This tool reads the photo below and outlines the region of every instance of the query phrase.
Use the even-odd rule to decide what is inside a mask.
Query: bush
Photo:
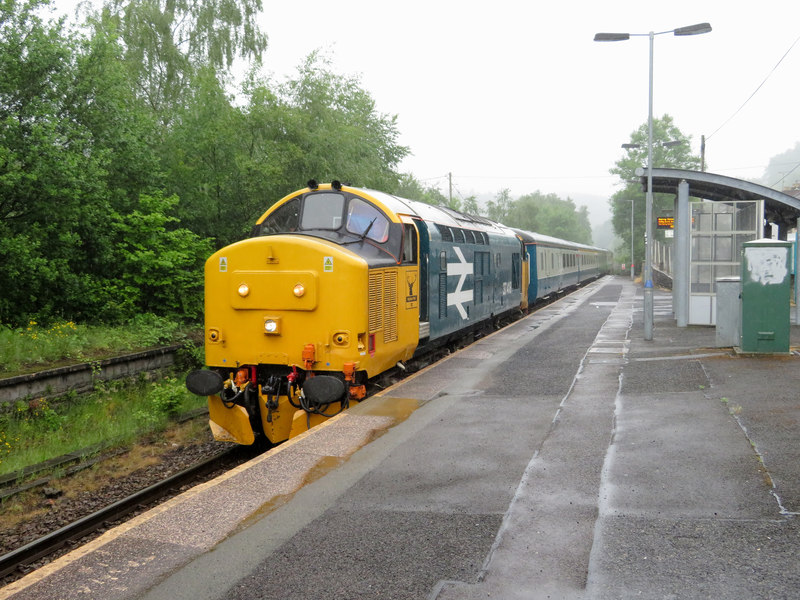
[[[39,367],[45,364],[63,361],[80,362],[102,358],[115,354],[186,341],[187,336],[181,324],[171,319],[150,314],[138,315],[122,326],[81,325],[70,321],[58,321],[46,327],[31,319],[25,327],[14,329],[0,325],[0,375]],[[195,350],[201,354],[203,350]]]

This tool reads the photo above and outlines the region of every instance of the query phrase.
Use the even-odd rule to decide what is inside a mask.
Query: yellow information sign
[[[674,217],[657,217],[657,229],[674,229]]]

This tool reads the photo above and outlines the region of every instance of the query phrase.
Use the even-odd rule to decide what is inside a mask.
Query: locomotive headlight
[[[267,334],[280,335],[280,318],[266,318],[264,321],[264,332]]]
[[[245,297],[249,295],[250,291],[249,287],[246,283],[242,283],[238,288],[238,292],[241,297]]]
[[[296,284],[293,289],[293,294],[297,297],[299,298],[305,295],[305,287],[301,284]]]

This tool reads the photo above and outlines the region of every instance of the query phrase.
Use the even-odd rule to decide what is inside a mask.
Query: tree
[[[477,216],[480,215],[480,208],[477,201],[477,196],[473,195],[464,199],[463,202],[462,209],[465,213]]]
[[[118,242],[114,249],[107,276],[98,287],[96,294],[102,303],[99,309],[104,320],[128,319],[140,313],[152,313],[179,318],[201,315],[203,300],[202,288],[205,258],[212,252],[210,240],[202,239],[185,228],[175,227],[178,219],[170,214],[178,203],[177,196],[165,197],[161,194],[141,196],[135,208],[129,214],[121,214],[114,211],[108,215],[108,225]]]
[[[401,197],[426,203],[435,206],[448,206],[447,199],[437,187],[425,186],[410,174],[402,174],[395,190],[396,194]]]
[[[0,322],[17,323],[36,312],[53,313],[63,309],[67,297],[81,293],[83,278],[75,273],[73,266],[84,262],[87,256],[78,229],[93,223],[104,210],[96,208],[104,202],[104,183],[108,161],[106,152],[96,146],[90,130],[81,120],[74,102],[73,87],[76,70],[75,56],[77,44],[62,33],[62,22],[43,22],[37,12],[45,3],[34,0],[27,2],[5,0],[0,5],[0,288]]]
[[[252,76],[244,87],[249,102],[242,112],[241,126],[234,132],[240,146],[237,164],[243,180],[241,195],[227,198],[228,207],[236,213],[232,217],[249,229],[257,217],[282,196],[296,189],[312,178],[322,181],[338,180],[348,184],[395,192],[401,187],[401,177],[396,168],[409,149],[399,144],[396,117],[379,113],[371,96],[362,88],[358,79],[339,75],[331,71],[329,62],[315,52],[308,56],[298,70],[297,75],[279,84]]]
[[[313,51],[298,70],[298,76],[278,87],[278,95],[290,109],[290,118],[287,122],[291,127],[286,136],[287,140],[301,149],[304,181],[312,175],[319,180],[335,179],[377,189],[392,190],[398,186],[399,175],[394,169],[408,153],[408,148],[398,144],[397,117],[378,113],[374,101],[368,92],[361,87],[359,79],[334,73],[330,68],[329,60]]]
[[[262,0],[107,0],[99,25],[118,31],[125,48],[124,58],[138,84],[138,91],[149,103],[152,109],[168,124],[171,115],[170,108],[175,106],[192,83],[195,70],[200,67],[209,66],[215,69],[230,68],[236,57],[258,62],[267,45],[267,37],[259,29],[256,18],[262,7]]]
[[[37,12],[43,3],[0,1],[0,236],[0,321],[16,326],[34,317],[42,323],[59,317],[85,321],[125,319],[148,310],[196,318],[202,297],[198,285],[203,260],[211,249],[179,225],[172,214],[176,199],[165,200],[159,188],[163,176],[153,146],[159,126],[133,90],[121,57],[121,48],[112,31],[96,30],[90,39],[63,30],[62,22],[43,22]]]
[[[555,194],[543,194],[538,191],[531,194],[527,194],[512,202],[509,209],[506,222],[522,229],[580,243],[592,244],[592,235],[587,209],[584,205],[578,209],[570,198],[562,199]]]
[[[183,106],[175,110],[176,120],[158,149],[162,164],[167,174],[169,192],[180,197],[180,203],[176,209],[181,224],[202,237],[216,239],[219,247],[243,237],[251,228],[257,216],[262,212],[263,198],[255,199],[248,191],[244,162],[248,129],[241,109],[235,107],[212,68],[203,68],[195,75],[193,88],[185,94]]]
[[[506,188],[499,192],[493,201],[489,201],[487,205],[487,214],[488,218],[500,223],[505,223],[510,210],[512,201],[510,195],[510,190]]]
[[[609,201],[612,213],[612,218],[615,234],[623,240],[616,252],[623,262],[630,262],[631,232],[631,199],[634,199],[634,252],[637,261],[643,261],[646,205],[645,199],[640,180],[635,174],[636,169],[647,165],[648,124],[647,121],[631,134],[630,143],[639,147],[628,149],[609,172],[620,177],[623,189],[613,194]],[[682,133],[669,114],[653,120],[653,168],[662,168],[699,169],[700,157],[692,154],[690,144],[691,137]],[[673,210],[674,202],[673,196],[665,194],[653,194],[653,217]],[[664,142],[680,142],[679,144],[666,146]],[[656,238],[664,235],[654,229]]]

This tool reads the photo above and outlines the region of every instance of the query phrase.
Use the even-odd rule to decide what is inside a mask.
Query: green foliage
[[[500,223],[506,223],[511,207],[512,201],[509,189],[502,189],[497,195],[493,201],[489,201],[487,205],[487,214],[488,218]]]
[[[4,376],[45,364],[63,361],[82,362],[123,352],[132,351],[184,341],[185,335],[176,321],[150,314],[141,314],[136,316],[124,326],[119,327],[88,325],[59,321],[44,326],[32,320],[23,327],[13,329],[0,325],[0,375]]]
[[[610,173],[619,176],[623,187],[620,191],[616,192],[609,201],[613,215],[612,220],[615,233],[623,240],[616,253],[622,262],[630,262],[631,234],[631,199],[634,199],[634,258],[636,263],[643,261],[644,249],[646,203],[640,180],[635,174],[635,169],[647,166],[648,126],[646,122],[631,134],[630,143],[640,147],[625,150],[625,155],[616,162]],[[669,114],[653,120],[653,168],[664,168],[699,169],[701,157],[691,154],[690,142],[691,137],[682,133]],[[653,194],[653,217],[672,212],[674,208],[674,199],[672,195],[662,194]],[[680,141],[678,145],[664,146],[663,142]],[[664,233],[654,229],[655,238],[662,238]]]
[[[150,312],[175,317],[200,314],[202,307],[203,263],[211,251],[210,243],[185,228],[171,229],[167,227],[177,222],[177,218],[168,216],[178,201],[177,197],[164,197],[160,194],[140,197],[139,206],[126,215],[111,211],[108,225],[117,243],[112,251],[112,262],[116,272],[105,280],[103,288],[98,291],[106,301],[102,309],[107,319],[126,319],[140,312]]]
[[[400,185],[396,167],[409,150],[399,144],[396,117],[381,114],[357,78],[335,75],[327,61],[312,53],[295,76],[280,84],[252,76],[244,91],[244,104],[237,107],[227,90],[225,70],[236,56],[257,60],[267,43],[254,21],[262,1],[186,0],[109,1],[101,12],[90,16],[85,33],[65,31],[60,22],[44,22],[38,15],[45,2],[0,0],[0,290],[0,322],[18,330],[29,323],[90,322],[122,323],[143,312],[196,321],[202,310],[203,261],[214,249],[244,237],[255,221],[272,203],[310,178],[339,180],[393,192]]]
[[[159,413],[173,416],[176,415],[181,406],[181,401],[184,396],[188,394],[184,382],[173,377],[171,378],[166,378],[160,382],[154,384],[149,394],[150,398],[150,402],[154,410]]]
[[[97,25],[103,29],[118,31],[124,44],[124,60],[141,95],[166,124],[173,121],[174,109],[182,105],[184,94],[192,87],[195,69],[208,66],[216,70],[229,69],[237,57],[259,61],[267,45],[267,36],[259,30],[256,17],[263,5],[260,0],[110,0],[106,4]]]
[[[491,219],[520,229],[586,244],[592,244],[591,228],[586,207],[577,208],[571,199],[564,200],[553,194],[543,194],[539,191],[522,196],[516,200],[512,199],[508,188],[500,191],[493,201],[489,201],[487,208],[487,216]]]
[[[250,134],[247,130],[244,113],[232,104],[216,74],[211,69],[204,69],[196,76],[192,90],[185,97],[185,106],[176,111],[176,121],[160,149],[162,162],[173,190],[181,200],[176,206],[176,214],[184,226],[204,238],[216,238],[220,247],[244,237],[260,214],[265,210],[263,194],[255,194],[248,184],[249,177],[245,143]]]
[[[555,194],[544,194],[537,192],[523,196],[511,204],[506,217],[506,222],[518,228],[584,244],[592,245],[592,232],[588,216],[588,209],[584,206],[577,208],[571,198],[561,199]]]
[[[476,196],[473,195],[468,197],[463,200],[463,204],[461,208],[462,211],[468,214],[475,215],[480,215],[480,208],[478,204]]]
[[[402,174],[394,191],[398,196],[436,206],[449,206],[447,198],[435,187],[425,186],[410,174]],[[459,209],[454,206],[450,206],[454,211]]]
[[[691,136],[684,135],[675,124],[672,117],[668,115],[653,120],[653,168],[673,168],[698,169],[700,165],[700,157],[691,154]],[[631,133],[630,144],[638,147],[626,149],[623,157],[615,163],[615,167],[610,169],[610,173],[619,176],[623,182],[638,180],[635,174],[635,169],[647,166],[648,146],[648,127],[646,121],[638,129]],[[664,142],[681,142],[675,145],[665,146]]]
[[[377,189],[395,189],[398,177],[393,169],[408,153],[408,149],[397,144],[398,132],[395,117],[377,113],[374,100],[355,77],[342,76],[333,72],[328,61],[315,52],[308,56],[298,71],[298,76],[278,87],[278,92],[289,109],[287,141],[295,143],[301,150],[302,167],[305,172],[316,174],[317,179],[325,181],[335,179]]]
[[[166,427],[171,415],[182,413],[205,405],[206,399],[190,394],[178,378],[169,376],[152,383],[143,380],[118,382],[104,389],[57,404],[40,398],[18,403],[9,410],[0,413],[0,473],[14,472],[26,466],[94,445],[123,444],[141,435]]]

